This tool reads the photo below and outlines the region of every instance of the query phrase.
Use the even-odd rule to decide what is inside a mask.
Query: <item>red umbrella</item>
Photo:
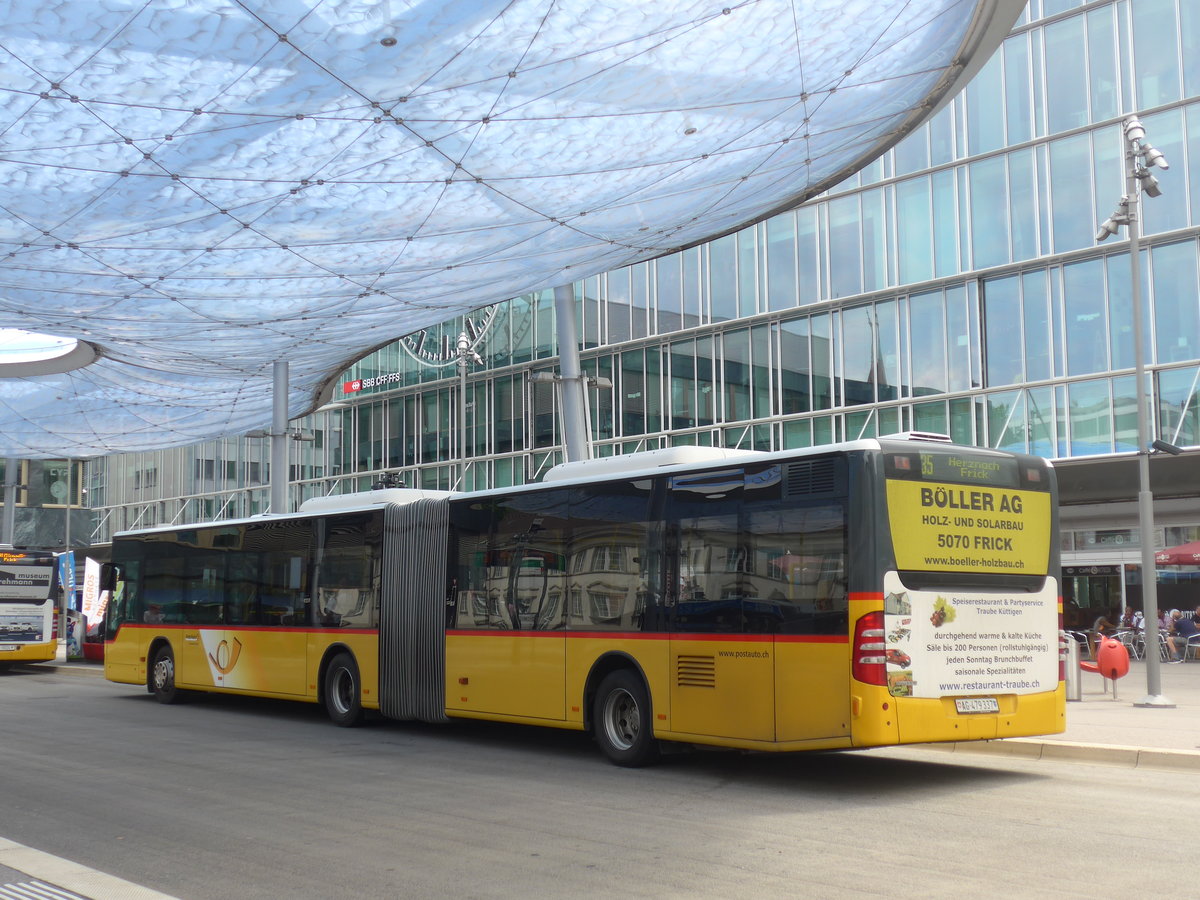
[[[1155,554],[1155,562],[1160,565],[1200,565],[1200,540],[1161,550]]]

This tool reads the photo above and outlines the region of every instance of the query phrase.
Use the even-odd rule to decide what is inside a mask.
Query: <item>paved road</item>
[[[315,707],[225,697],[166,708],[135,688],[48,669],[0,674],[0,720],[6,729],[0,837],[186,900],[235,898],[526,897],[921,897],[1192,897],[1196,887],[1172,868],[1134,863],[1146,846],[1176,846],[1195,811],[1194,775],[1175,772],[963,755],[919,749],[785,756],[706,752],[678,756],[651,770],[624,770],[607,765],[582,734],[472,723],[438,727],[379,722],[357,730],[336,729]]]

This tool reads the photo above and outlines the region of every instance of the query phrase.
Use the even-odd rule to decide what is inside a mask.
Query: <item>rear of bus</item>
[[[1065,729],[1065,700],[1058,636],[1061,625],[1056,490],[1053,469],[1041,458],[938,443],[881,440],[879,453],[868,453],[865,476],[874,481],[875,509],[866,512],[875,520],[874,588],[852,596],[852,740],[855,746],[974,740],[1057,733]]]
[[[55,630],[55,598],[57,594],[57,559],[53,553],[46,551],[24,551],[0,547],[0,666],[20,662],[41,662],[55,659],[58,650]]]

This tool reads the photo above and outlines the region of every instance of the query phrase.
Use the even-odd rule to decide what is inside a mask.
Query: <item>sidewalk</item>
[[[1200,661],[1160,665],[1160,695],[1175,705],[1171,708],[1136,706],[1148,696],[1146,662],[1133,660],[1128,675],[1117,681],[1115,701],[1111,688],[1106,692],[1104,679],[1098,674],[1081,672],[1081,701],[1067,701],[1065,733],[1039,738],[1024,738],[945,745],[954,751],[1046,759],[1059,759],[1122,766],[1200,770]]]
[[[1160,767],[1200,771],[1200,661],[1160,665],[1161,695],[1175,705],[1171,708],[1135,706],[1147,696],[1146,662],[1134,660],[1127,676],[1117,681],[1117,700],[1105,686],[1105,680],[1095,673],[1081,672],[1081,701],[1067,701],[1067,727],[1064,733],[1050,736],[928,746],[950,751],[1049,759],[1073,759],[1084,762],[1133,767]],[[60,645],[59,659],[51,664],[66,673],[103,678],[103,663],[88,661],[67,661]]]

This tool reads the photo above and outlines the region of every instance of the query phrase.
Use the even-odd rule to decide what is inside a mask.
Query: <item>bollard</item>
[[[1065,674],[1066,696],[1067,701],[1081,701],[1081,671],[1079,663],[1079,644],[1073,637],[1062,634],[1060,640],[1065,653]]]

